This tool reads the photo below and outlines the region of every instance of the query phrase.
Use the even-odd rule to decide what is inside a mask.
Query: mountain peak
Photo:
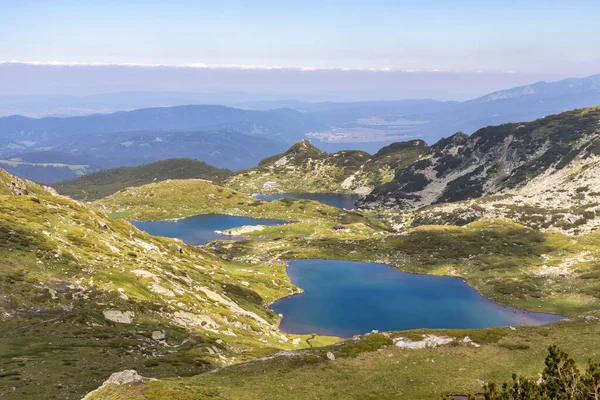
[[[326,153],[313,145],[306,139],[302,139],[289,148],[285,153],[285,155],[289,155],[294,156],[301,153],[317,153],[321,155]]]

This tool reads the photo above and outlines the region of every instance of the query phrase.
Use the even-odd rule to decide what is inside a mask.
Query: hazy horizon
[[[0,62],[0,95],[8,96],[35,95],[65,95],[80,96],[124,92],[179,92],[208,94],[241,93],[260,95],[260,100],[347,101],[399,100],[408,99],[427,99],[464,101],[493,92],[531,84],[541,81],[553,81],[582,76],[554,74],[526,74],[497,72],[400,71],[323,69],[307,70],[296,68],[264,68],[116,65],[91,65],[81,64]]]
[[[423,98],[442,100],[467,100],[495,91],[542,81],[554,81],[600,73],[600,46],[597,41],[600,29],[594,18],[600,14],[600,3],[584,0],[569,2],[532,0],[525,2],[513,0],[489,1],[460,0],[448,3],[433,0],[317,1],[292,2],[223,0],[218,2],[186,0],[168,3],[152,0],[121,2],[110,0],[100,2],[65,0],[50,2],[31,0],[4,4],[0,22],[0,95],[41,94],[85,95],[129,91],[180,91],[205,93],[244,92],[315,101],[393,100]]]

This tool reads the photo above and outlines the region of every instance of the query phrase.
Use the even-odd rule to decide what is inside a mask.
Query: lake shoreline
[[[438,278],[447,279],[452,278],[448,282],[459,282],[476,294],[478,298],[467,297],[480,312],[480,317],[494,309],[494,318],[498,319],[499,325],[489,322],[484,323],[484,326],[444,327],[443,324],[439,326],[424,326],[405,328],[383,328],[371,327],[365,330],[353,334],[363,334],[374,329],[385,331],[398,331],[420,329],[481,329],[493,327],[504,327],[516,325],[527,326],[544,325],[566,319],[567,317],[559,314],[529,310],[499,303],[482,295],[479,291],[472,287],[466,279],[454,276],[425,274],[401,271],[391,265],[381,262],[370,262],[342,259],[312,258],[286,260],[286,273],[292,284],[301,290],[278,299],[268,304],[269,309],[284,316],[277,327],[282,333],[291,334],[307,334],[307,332],[290,330],[281,328],[285,318],[291,317],[280,309],[272,308],[278,303],[282,306],[282,302],[299,294],[307,294],[306,290],[296,278],[295,282],[289,272],[290,263],[306,261],[315,262],[346,262],[369,268],[367,264],[382,266],[391,272],[425,278]],[[317,331],[311,332],[321,335],[347,337],[339,332],[321,332]],[[470,319],[479,314],[462,313],[468,324],[475,323]],[[454,300],[457,305],[463,304],[466,299],[458,297]],[[491,307],[489,311],[481,314],[481,310]],[[328,308],[330,302],[322,306]],[[312,297],[316,293],[307,293]],[[453,285],[456,290],[457,285]]]

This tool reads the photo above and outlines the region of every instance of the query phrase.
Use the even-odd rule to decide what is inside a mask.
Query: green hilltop
[[[385,147],[373,156],[361,151],[342,151],[331,154],[319,150],[306,140],[302,140],[285,152],[263,160],[256,168],[240,171],[226,181],[225,185],[246,193],[290,193],[299,192],[322,193],[354,193],[362,195],[368,194],[377,185],[388,182],[393,178],[395,171],[415,161],[426,152],[426,144],[421,141],[402,142]]]
[[[113,169],[99,171],[73,179],[57,183],[53,186],[59,193],[79,200],[93,201],[108,196],[128,187],[138,186],[170,179],[205,179],[217,182],[221,182],[233,174],[230,170],[217,168],[198,160],[182,158],[173,158],[143,165],[136,167],[121,167]]]
[[[354,212],[342,210],[310,200],[286,198],[274,201],[261,201],[251,196],[206,180],[187,179],[185,180],[170,180],[126,189],[93,203],[116,218],[125,218],[135,220],[155,220],[178,219],[195,215],[220,213],[255,217],[276,218],[292,221],[328,221],[332,223],[351,223],[365,220],[360,214]]]

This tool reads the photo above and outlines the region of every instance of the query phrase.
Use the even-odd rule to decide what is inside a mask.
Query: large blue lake
[[[279,300],[270,307],[284,316],[280,328],[284,333],[332,335],[342,337],[350,337],[356,334],[362,334],[375,330],[386,331],[425,328],[480,328],[515,325],[535,325],[553,322],[563,318],[557,315],[529,312],[499,305],[485,298],[460,279],[445,277],[412,274],[399,272],[386,265],[360,262],[313,259],[290,261],[286,271],[294,284],[303,289],[304,293]]]
[[[261,200],[275,200],[283,198],[293,198],[315,200],[325,204],[339,208],[352,209],[356,209],[356,201],[360,198],[354,195],[340,194],[314,193],[284,193],[282,194],[274,194],[270,195],[260,194],[256,194],[254,197]]]
[[[266,219],[227,215],[221,214],[209,214],[190,217],[174,221],[132,221],[130,222],[138,228],[152,235],[174,238],[179,238],[188,244],[195,245],[204,244],[209,241],[221,239],[242,239],[215,232],[216,231],[222,231],[246,225],[280,225],[288,222],[275,219]]]

